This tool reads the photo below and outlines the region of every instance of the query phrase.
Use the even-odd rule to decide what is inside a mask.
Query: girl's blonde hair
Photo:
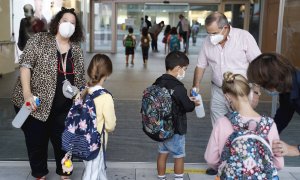
[[[88,77],[89,75],[88,87],[94,86],[100,82],[100,81],[103,77],[111,75],[112,71],[113,71],[111,59],[106,55],[102,54],[97,54],[95,55],[94,55],[88,67],[87,72]],[[81,97],[82,99],[83,97],[83,100],[88,92],[88,89],[86,89],[82,92]]]
[[[223,93],[229,93],[236,97],[240,96],[241,97],[248,96],[250,92],[251,87],[250,86],[247,79],[243,76],[240,74],[234,74],[231,72],[226,72],[223,74],[223,78],[222,89]]]

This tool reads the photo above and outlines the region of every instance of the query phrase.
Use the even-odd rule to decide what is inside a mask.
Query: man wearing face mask
[[[212,70],[210,111],[212,124],[214,125],[217,119],[223,116],[230,110],[229,106],[224,97],[221,87],[222,86],[223,74],[228,71],[232,72],[235,74],[240,74],[246,77],[246,73],[249,63],[261,53],[261,52],[253,36],[247,31],[230,26],[228,21],[225,15],[218,12],[214,12],[205,19],[205,27],[208,34],[207,38],[204,41],[198,57],[198,62],[194,72],[193,87],[199,88],[205,69],[209,66],[211,66]],[[258,102],[260,92],[258,87],[254,86],[252,95],[252,106],[255,107]],[[207,174],[215,175],[218,172],[208,169]]]

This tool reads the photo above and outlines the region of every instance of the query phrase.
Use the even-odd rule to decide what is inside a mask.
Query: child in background
[[[146,64],[147,64],[148,57],[150,44],[150,39],[151,41],[150,37],[151,39],[149,32],[148,34],[148,29],[147,27],[143,27],[142,29],[141,40],[141,46],[143,57],[143,63]]]
[[[169,35],[167,39],[168,49],[168,53],[171,52],[175,51],[179,51],[180,49],[180,43],[182,40],[182,39],[178,33],[177,34],[177,29],[176,27],[172,27],[172,28]]]
[[[246,78],[239,74],[232,74],[231,71],[223,74],[224,77],[222,87],[223,92],[225,97],[228,102],[228,106],[234,111],[219,119],[213,128],[207,147],[205,154],[205,158],[209,166],[214,169],[219,171],[218,178],[225,179],[244,179],[245,176],[251,179],[276,179],[277,171],[276,169],[281,169],[284,165],[284,161],[282,157],[274,157],[271,150],[266,152],[269,148],[262,149],[262,147],[269,147],[273,140],[279,139],[279,137],[276,125],[271,118],[262,116],[254,111],[249,101],[251,101],[248,96],[251,88]],[[270,162],[267,167],[263,165]],[[239,141],[238,137],[244,138]],[[270,175],[268,178],[266,171]],[[266,144],[260,142],[262,142],[268,143]],[[243,159],[242,162],[239,160]]]
[[[102,137],[101,142],[102,146],[100,151],[98,155],[95,159],[88,161],[84,161],[85,168],[82,179],[85,180],[107,180],[105,167],[104,156],[104,152],[103,146],[105,147],[108,139],[108,132],[112,132],[115,128],[116,124],[116,119],[113,99],[110,93],[104,93],[94,99],[94,102],[96,110],[97,122],[96,121],[97,126],[97,130],[100,134],[105,127],[104,134],[105,132],[105,141]],[[104,89],[103,86],[104,83],[111,74],[112,72],[112,63],[108,56],[101,54],[96,54],[92,59],[87,70],[87,73],[90,79],[88,83],[89,88],[82,92],[82,99],[87,93],[91,94],[95,91],[100,89]],[[103,141],[105,144],[103,145]]]
[[[133,34],[133,29],[134,28],[130,27],[128,29],[129,34],[125,35],[123,39],[123,44],[125,48],[126,61],[126,65],[128,65],[129,55],[133,56],[132,57],[131,60],[131,64],[134,65],[134,51],[136,43],[136,38]]]
[[[162,87],[173,90],[173,94],[171,95],[174,100],[172,107],[173,120],[175,125],[175,130],[174,134],[171,138],[164,141],[158,143],[158,153],[157,164],[158,178],[161,180],[166,180],[166,163],[169,153],[173,154],[174,162],[174,166],[175,180],[183,180],[184,167],[185,147],[185,136],[187,129],[187,120],[186,113],[194,111],[196,101],[195,103],[193,97],[188,97],[186,89],[181,81],[185,76],[185,72],[189,63],[189,58],[182,52],[177,51],[169,53],[166,57],[165,61],[166,69],[166,74],[164,74],[155,81],[154,85],[158,85]]]
[[[169,34],[170,36],[171,26],[169,25],[167,25],[165,31],[164,32],[164,36],[162,41],[165,45],[165,55],[167,52],[167,45],[168,47],[167,41]]]

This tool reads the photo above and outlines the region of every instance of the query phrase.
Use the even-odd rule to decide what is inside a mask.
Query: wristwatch
[[[299,152],[299,157],[300,155],[300,144],[296,146],[298,147],[297,148]]]

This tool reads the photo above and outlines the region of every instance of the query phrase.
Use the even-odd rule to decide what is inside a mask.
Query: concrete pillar
[[[1,24],[0,39],[0,74],[4,74],[15,71],[15,69],[17,66],[14,62],[14,57],[15,43],[11,41],[11,12],[10,1],[6,0],[4,1],[0,1],[0,20]]]

